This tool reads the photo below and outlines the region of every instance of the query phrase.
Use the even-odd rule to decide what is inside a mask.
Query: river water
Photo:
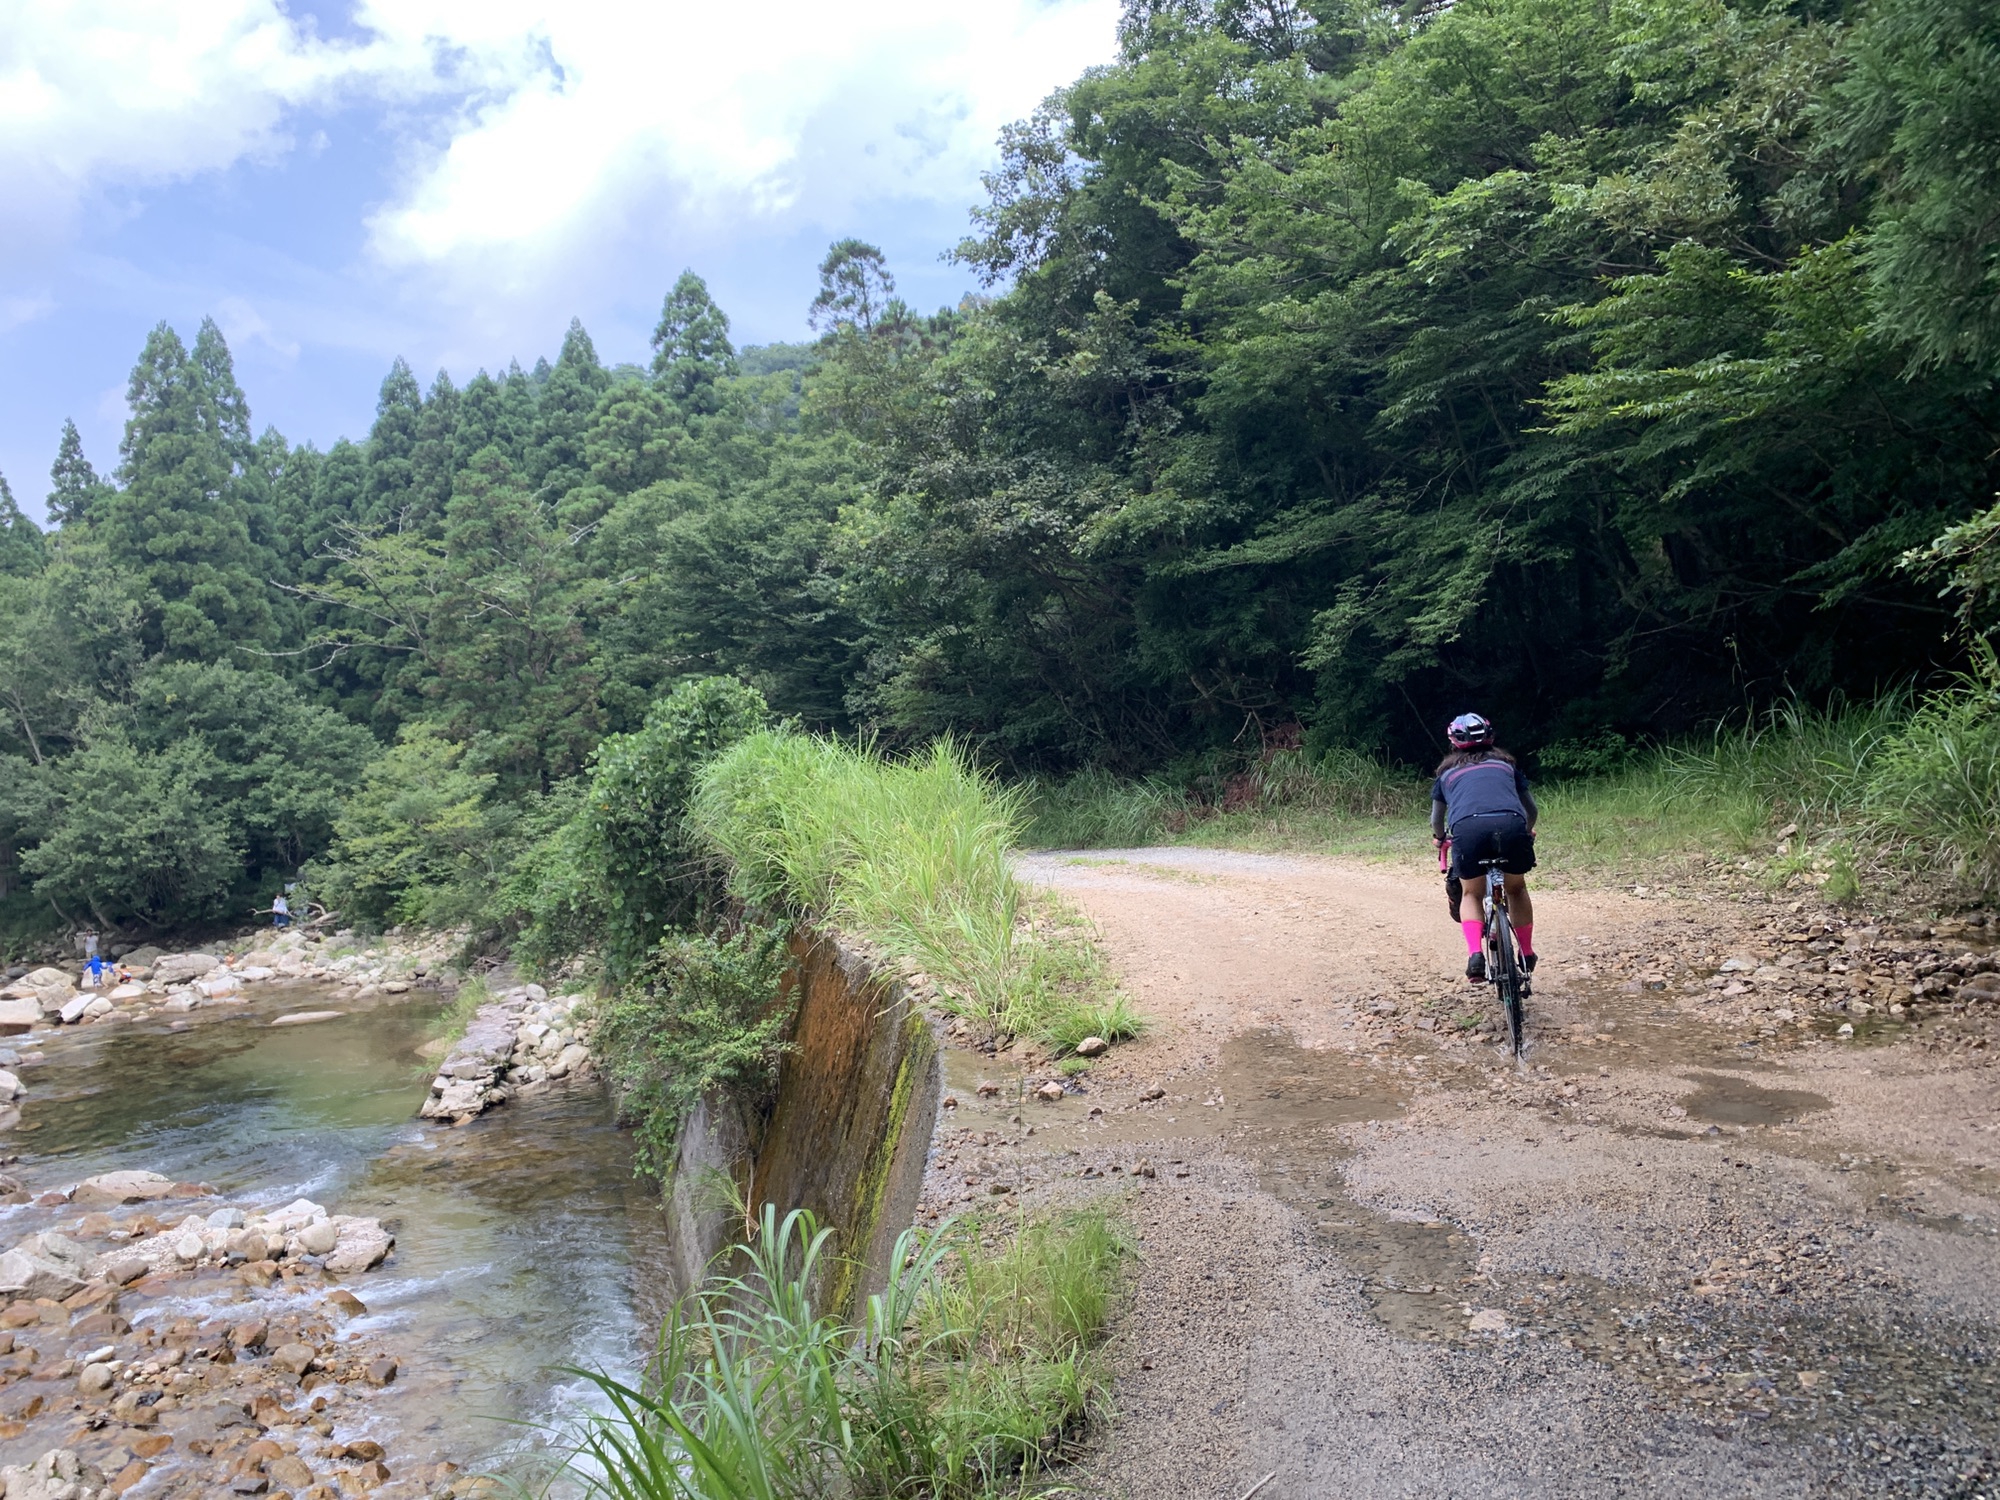
[[[378,1440],[401,1470],[446,1459],[472,1469],[516,1467],[539,1442],[534,1424],[555,1423],[585,1397],[569,1366],[630,1374],[643,1355],[641,1330],[657,1326],[667,1261],[658,1191],[632,1175],[628,1138],[614,1127],[603,1087],[586,1081],[513,1102],[460,1129],[415,1119],[433,1069],[417,1050],[437,1032],[440,1002],[420,992],[370,1009],[307,985],[264,996],[229,1017],[163,1018],[61,1033],[46,1039],[46,1061],[18,1069],[29,1092],[11,1144],[20,1159],[9,1168],[32,1193],[120,1167],[146,1169],[214,1186],[216,1198],[152,1206],[165,1220],[227,1204],[266,1210],[305,1196],[337,1213],[381,1217],[397,1241],[385,1266],[346,1282],[368,1308],[344,1328],[394,1352],[403,1368],[392,1387],[371,1393],[340,1435]],[[237,1317],[267,1292],[225,1278],[146,1306],[126,1298],[125,1315],[142,1328],[149,1317]],[[42,1228],[74,1226],[79,1209],[0,1207],[6,1244]],[[0,1462],[20,1462],[54,1445],[45,1420],[0,1442]],[[275,1014],[325,1008],[351,1012],[320,1024],[272,1027]]]

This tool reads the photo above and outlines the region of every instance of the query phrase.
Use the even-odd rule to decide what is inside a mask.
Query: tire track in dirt
[[[1084,912],[1154,1032],[1109,1054],[1060,1105],[1028,1101],[1046,1072],[1028,1056],[956,1054],[947,1061],[957,1105],[939,1138],[923,1211],[933,1220],[996,1194],[1041,1205],[1109,1191],[1125,1194],[1141,1248],[1132,1304],[1113,1343],[1118,1416],[1080,1458],[1077,1482],[1094,1496],[1233,1498],[1274,1470],[1260,1496],[1985,1494],[1995,1435],[1997,1108],[1989,1065],[1928,1059],[1914,1047],[1805,1046],[1702,1012],[1693,999],[1614,987],[1605,954],[1665,950],[1720,963],[1733,914],[1582,889],[1537,893],[1538,984],[1524,1069],[1460,1025],[1498,1008],[1459,976],[1464,953],[1434,877],[1356,861],[1164,849],[1028,857],[1022,871]],[[1854,1167],[1895,1143],[1891,1176]]]

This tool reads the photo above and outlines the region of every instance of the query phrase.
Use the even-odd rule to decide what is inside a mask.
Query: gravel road
[[[928,1219],[983,1202],[1050,1204],[1106,1192],[1121,1198],[1139,1241],[1133,1300],[1113,1343],[1116,1411],[1065,1478],[1088,1495],[1158,1500],[1237,1500],[1268,1475],[1262,1500],[1379,1496],[1994,1495],[1999,1429],[2000,1113],[1984,928],[1893,929],[1788,900],[1697,903],[1628,890],[1537,891],[1538,979],[1523,1066],[1497,1047],[1491,994],[1462,980],[1463,950],[1435,879],[1367,862],[1184,849],[1031,856],[1023,870],[1086,914],[1153,1031],[1103,1057],[1059,1104],[1030,1097],[1052,1075],[1030,1055],[953,1052],[947,1060],[952,1101],[925,1193]]]

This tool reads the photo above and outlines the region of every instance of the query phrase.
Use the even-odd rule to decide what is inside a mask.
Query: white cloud
[[[224,296],[217,305],[215,315],[226,340],[232,348],[240,353],[245,346],[254,341],[262,344],[287,364],[297,359],[301,349],[298,341],[281,336],[269,321],[249,302],[240,296]]]
[[[53,298],[45,293],[35,294],[0,296],[0,332],[4,332],[46,316],[55,310],[56,304]]]
[[[357,46],[322,43],[285,13],[277,0],[37,0],[0,7],[0,192],[7,196],[16,251],[62,243],[85,199],[101,189],[168,182],[281,149],[285,116],[297,106],[327,99],[345,83],[364,77],[374,89],[422,81],[430,66],[422,54],[396,58],[383,40]]]
[[[0,7],[0,194],[52,244],[69,239],[79,207],[108,190],[165,183],[288,151],[299,113],[368,98],[402,105],[384,118],[405,140],[401,171],[369,225],[373,254],[386,269],[474,270],[490,292],[545,282],[567,256],[623,238],[657,238],[664,228],[840,219],[856,204],[887,198],[970,200],[999,126],[1112,50],[1117,0],[871,0],[842,7],[778,0],[753,8],[666,0],[358,0],[351,41],[324,41],[274,0],[40,0]]]
[[[1000,126],[1030,110],[1048,91],[1112,54],[1116,0],[1006,0],[940,6],[933,0],[879,0],[838,9],[801,0],[770,0],[750,13],[720,5],[505,1],[472,13],[444,0],[374,5],[362,14],[406,53],[419,36],[442,37],[490,80],[526,58],[531,69],[470,106],[447,140],[415,161],[405,187],[371,222],[373,249],[387,265],[477,268],[480,284],[531,283],[607,240],[650,238],[672,229],[713,230],[734,221],[840,220],[858,204],[890,197],[969,202]]]

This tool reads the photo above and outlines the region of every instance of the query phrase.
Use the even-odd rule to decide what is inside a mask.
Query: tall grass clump
[[[1939,871],[1985,897],[2000,894],[2000,672],[1989,672],[1925,699],[1900,730],[1885,739],[1871,768],[1865,790],[1865,819],[1871,830],[1918,866]]]
[[[1035,779],[1023,784],[1022,796],[1026,819],[1021,841],[1030,849],[1132,848],[1154,843],[1172,824],[1185,821],[1190,803],[1186,793],[1155,777],[1129,781],[1101,768],[1090,768],[1063,779]]]
[[[1313,756],[1301,749],[1274,750],[1231,785],[1225,801],[1253,802],[1263,810],[1292,809],[1358,819],[1421,815],[1428,784],[1407,769],[1344,747]]]
[[[1098,1352],[1118,1291],[1127,1246],[1101,1211],[1030,1223],[996,1255],[960,1229],[927,1238],[910,1230],[896,1242],[891,1283],[869,1301],[858,1328],[816,1308],[813,1293],[830,1238],[806,1213],[779,1215],[767,1204],[756,1237],[741,1250],[742,1275],[715,1275],[680,1302],[664,1324],[657,1356],[639,1387],[586,1371],[608,1408],[582,1419],[569,1474],[588,1494],[618,1500],[801,1500],[811,1497],[976,1497],[1017,1490],[1054,1460],[1103,1399],[1105,1377]]]
[[[705,766],[689,806],[688,821],[729,864],[733,892],[751,908],[794,912],[829,923],[933,981],[947,1007],[1005,1030],[1045,1039],[1079,1005],[1101,1003],[1108,975],[1078,949],[1088,944],[1068,923],[1035,930],[1030,901],[1011,870],[1010,856],[1022,817],[1020,799],[979,771],[948,741],[905,761],[888,761],[864,748],[797,733],[766,730],[744,740]]]
[[[1781,826],[1793,825],[1798,846],[1856,836],[1870,778],[1883,749],[1909,720],[1909,696],[1898,694],[1862,704],[1837,704],[1823,710],[1789,700],[1746,722],[1720,724],[1703,738],[1663,746],[1633,747],[1599,774],[1561,779],[1537,788],[1549,863],[1641,868],[1695,851],[1708,855],[1768,853]]]
[[[1835,826],[1860,809],[1875,756],[1907,723],[1912,709],[1908,695],[1896,692],[1863,704],[1837,704],[1822,711],[1792,700],[1777,704],[1748,724],[1718,727],[1707,741],[1666,747],[1657,753],[1666,796],[1710,805],[1745,804],[1761,809],[1765,819],[1822,826]]]

